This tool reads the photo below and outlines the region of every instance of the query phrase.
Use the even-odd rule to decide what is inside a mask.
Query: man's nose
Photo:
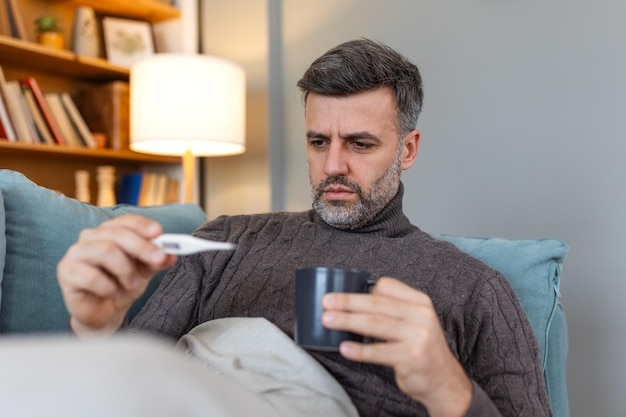
[[[347,175],[348,171],[348,167],[346,151],[341,144],[335,141],[330,146],[326,158],[324,168],[324,172],[327,176],[332,177],[343,176]]]

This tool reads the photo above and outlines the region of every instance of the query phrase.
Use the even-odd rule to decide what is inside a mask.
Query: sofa
[[[13,335],[54,334],[67,332],[69,319],[56,278],[56,265],[72,243],[76,241],[80,231],[125,213],[137,213],[160,221],[166,233],[190,233],[207,220],[205,213],[196,204],[175,204],[151,207],[124,205],[101,208],[72,199],[35,184],[20,173],[2,169],[0,173],[0,341]],[[497,269],[508,279],[519,298],[538,340],[549,397],[556,417],[569,417],[566,378],[567,350],[568,346],[566,319],[560,296],[560,286],[563,265],[568,249],[565,243],[556,239],[519,240],[481,237],[465,237],[446,235],[432,235],[437,238],[451,242],[464,251]],[[131,319],[138,311],[164,275],[165,271],[155,276],[146,293],[133,306],[130,312]]]
[[[177,204],[149,207],[138,207],[125,204],[102,208],[77,201],[35,184],[20,173],[9,170],[0,170],[0,334],[65,332],[68,328],[68,317],[56,279],[56,266],[71,244],[76,241],[81,230],[95,226],[104,221],[126,213],[138,213],[159,221],[167,233],[191,233],[206,220],[206,215],[200,207],[194,204]],[[165,272],[161,272],[151,283],[147,294],[136,302],[129,314],[136,314],[149,294],[158,284]]]

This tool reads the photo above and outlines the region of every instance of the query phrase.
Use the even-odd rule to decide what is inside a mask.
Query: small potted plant
[[[37,36],[37,41],[42,45],[58,49],[64,49],[64,37],[62,32],[58,25],[58,21],[56,17],[51,15],[44,15],[35,20]]]

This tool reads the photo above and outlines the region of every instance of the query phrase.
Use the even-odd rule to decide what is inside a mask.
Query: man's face
[[[339,228],[349,229],[360,227],[372,219],[397,194],[401,171],[411,166],[415,157],[419,135],[416,130],[403,139],[400,145],[396,123],[396,106],[392,90],[388,87],[344,97],[332,97],[309,93],[306,104],[307,157],[314,209],[327,223]]]

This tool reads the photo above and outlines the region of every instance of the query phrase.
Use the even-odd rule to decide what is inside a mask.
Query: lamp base
[[[192,153],[190,149],[187,149],[183,155],[183,187],[184,195],[183,195],[185,203],[196,203],[195,188],[196,161],[196,157]]]

